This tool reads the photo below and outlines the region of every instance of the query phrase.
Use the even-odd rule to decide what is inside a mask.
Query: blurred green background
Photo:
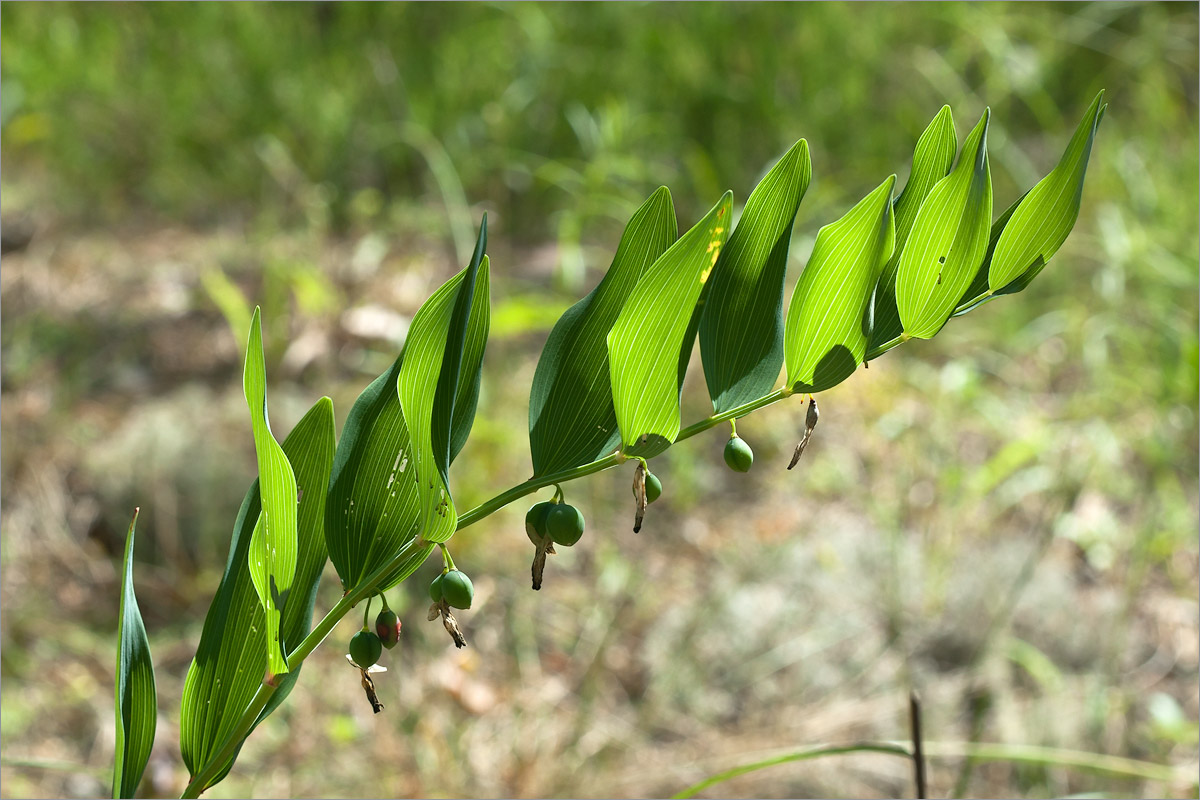
[[[255,460],[240,385],[240,348],[253,305],[263,305],[274,425],[280,438],[321,394],[333,396],[340,424],[359,390],[390,363],[421,300],[462,264],[482,211],[490,219],[494,317],[474,435],[450,476],[461,506],[470,507],[529,475],[525,401],[537,356],[556,315],[599,280],[630,211],[660,183],[671,187],[684,229],[728,187],[743,202],[759,175],[800,136],[811,144],[814,180],[797,218],[788,294],[818,231],[892,171],[904,179],[916,137],[943,102],[952,105],[961,137],[987,105],[997,213],[1053,166],[1091,98],[1104,87],[1110,106],[1096,141],[1077,229],[1031,289],[954,321],[935,341],[909,343],[822,397],[822,422],[798,470],[783,470],[803,423],[798,402],[775,405],[738,425],[758,456],[747,477],[723,467],[723,430],[682,443],[655,462],[666,488],[639,537],[629,533],[631,468],[567,486],[590,526],[580,546],[551,559],[543,592],[529,592],[523,501],[456,537],[455,560],[476,578],[477,607],[460,618],[473,647],[459,653],[424,613],[425,570],[394,595],[406,632],[378,684],[387,711],[375,718],[341,652],[355,625],[347,621],[310,660],[290,702],[252,736],[232,774],[210,796],[664,796],[722,769],[817,743],[907,738],[907,690],[923,693],[935,796],[1197,796],[1198,262],[1197,6],[1193,3],[695,4],[2,4],[0,38],[2,437],[2,795],[91,796],[106,792],[113,745],[112,690],[119,553],[131,507],[141,505],[137,582],[158,672],[160,727],[144,790],[177,793],[186,781],[177,745],[178,698]],[[902,796],[912,792],[908,764],[887,756],[857,755],[775,767],[711,787],[703,796]],[[973,740],[1121,755],[1165,767],[1142,778],[1044,763],[973,763],[945,755]],[[697,356],[685,392],[685,424],[709,413]],[[337,600],[336,577],[328,572],[317,610]]]

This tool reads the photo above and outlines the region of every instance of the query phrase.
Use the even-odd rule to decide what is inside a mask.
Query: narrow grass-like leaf
[[[874,346],[890,341],[901,334],[902,328],[895,298],[895,279],[899,261],[921,205],[937,182],[943,179],[951,170],[957,149],[957,140],[951,108],[947,105],[941,109],[918,139],[913,156],[910,175],[903,190],[894,202],[896,240],[894,253],[883,270],[874,298],[873,328],[869,346]]]
[[[529,407],[529,437],[535,475],[544,475],[588,463],[613,450],[620,442],[609,377],[608,334],[640,277],[677,238],[676,218],[668,189],[661,186],[639,207],[626,226],[611,265],[600,283],[585,297],[565,312],[551,331],[534,374]]]
[[[669,248],[645,273],[630,296],[608,335],[609,363],[615,411],[622,438],[622,449],[627,455],[650,457],[668,448],[680,430],[680,381],[695,329],[695,307],[729,233],[732,193],[727,192],[706,216]]]
[[[250,540],[249,567],[251,577],[266,614],[263,634],[267,648],[269,680],[288,671],[282,640],[282,613],[290,593],[295,575],[297,556],[297,513],[298,495],[296,478],[291,464],[271,432],[267,413],[265,365],[261,332],[260,311],[256,306],[248,340],[243,383],[245,396],[249,407],[258,462],[263,514]]]
[[[811,166],[807,142],[801,138],[765,176],[749,197],[737,225],[722,250],[707,287],[699,331],[702,361],[710,397],[717,414],[769,394],[778,376],[784,352],[782,301],[791,234],[797,210],[811,180]]]
[[[966,139],[957,165],[951,173],[936,184],[920,207],[897,268],[895,297],[906,337],[931,338],[942,328],[970,284],[986,252],[991,222],[992,192],[986,137],[990,111],[985,110],[978,124]]]
[[[267,671],[266,650],[260,646],[265,614],[252,583],[248,567],[250,540],[260,521],[261,501],[257,479],[245,496],[234,527],[225,572],[207,614],[196,654],[185,679],[180,720],[180,744],[184,762],[194,777],[212,758],[250,701]],[[300,495],[297,518],[297,567],[291,598],[283,613],[283,637],[286,649],[292,649],[309,633],[317,587],[326,559],[324,524],[326,493],[335,447],[333,408],[330,398],[322,398],[309,410],[283,442],[282,449],[294,466]],[[279,686],[261,717],[265,716],[285,698],[300,673],[298,669],[279,678]]]
[[[137,600],[133,580],[133,560],[137,512],[136,508],[128,530],[123,566],[118,631],[118,650],[116,662],[115,720],[116,728],[115,753],[112,792],[114,798],[133,798],[149,758],[156,732],[157,704],[154,671],[146,633]]]
[[[467,267],[444,284],[422,306],[411,324],[396,384],[396,389],[412,443],[411,452],[417,479],[417,494],[420,501],[419,531],[422,538],[431,542],[445,541],[454,533],[458,513],[448,486],[449,444],[455,438],[452,430],[459,389],[477,393],[478,375],[460,381],[465,342],[477,341],[479,358],[486,338],[488,259],[482,252],[486,234],[486,220],[475,255]],[[473,396],[469,404],[473,415],[475,400]],[[474,327],[478,334],[468,333]]]
[[[849,377],[862,362],[867,348],[872,294],[884,266],[893,253],[896,236],[892,197],[895,181],[894,174],[870,193],[840,219],[820,229],[810,258],[796,285],[788,312],[786,334],[787,385],[794,391],[816,392],[828,389]]]
[[[1003,289],[1040,262],[1043,267],[1067,238],[1079,214],[1084,180],[1096,132],[1105,107],[1102,90],[1095,98],[1074,134],[1057,166],[1031,189],[1018,206],[999,238],[989,269],[989,287],[994,293]]]

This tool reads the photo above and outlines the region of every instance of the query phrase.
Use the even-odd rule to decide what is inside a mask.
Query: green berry
[[[571,546],[578,542],[584,532],[585,522],[582,514],[576,507],[563,503],[555,505],[549,512],[546,525],[549,536],[555,543],[565,547]]]
[[[378,615],[375,622],[375,631],[383,646],[391,650],[398,643],[401,627],[401,623],[397,615],[390,609],[383,609]]]
[[[748,472],[753,462],[753,451],[747,443],[735,434],[727,441],[724,451],[724,459],[727,465],[735,471],[743,473]]]
[[[535,504],[528,511],[525,519],[527,536],[535,545],[539,543],[539,539],[546,538],[547,527],[546,525],[548,514],[557,504],[548,501]]]
[[[439,602],[444,598],[443,589],[443,581],[444,573],[437,576],[431,583],[429,587],[429,592],[431,599],[435,604]]]
[[[456,569],[452,569],[441,576],[441,588],[446,602],[452,607],[460,609],[469,609],[472,605],[474,590],[470,579],[463,571]]]
[[[659,498],[662,492],[662,484],[659,478],[651,472],[647,471],[645,477],[645,487],[647,503],[652,503]]]
[[[379,659],[382,652],[382,643],[380,639],[375,633],[364,628],[352,637],[349,646],[349,653],[351,657],[358,666],[365,669],[375,664]]]

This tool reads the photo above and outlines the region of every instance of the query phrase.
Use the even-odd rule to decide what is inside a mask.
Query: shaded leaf
[[[115,717],[116,733],[112,792],[114,798],[132,798],[135,793],[149,759],[156,731],[157,703],[154,670],[147,637],[137,600],[133,580],[133,560],[137,512],[136,508],[128,530],[123,565],[118,631],[118,649],[116,663]]]
[[[803,139],[796,143],[764,177],[750,196],[737,225],[721,252],[707,287],[699,333],[704,372],[714,410],[719,413],[754,400],[770,392],[778,378],[784,351],[782,300],[792,230],[798,207],[811,180],[811,166],[807,142]]]
[[[256,306],[248,340],[243,383],[245,396],[249,407],[258,462],[263,513],[250,541],[249,566],[251,577],[266,614],[264,629],[270,675],[280,675],[289,671],[282,647],[282,615],[295,575],[297,555],[297,482],[292,466],[270,430],[266,401],[266,380],[260,322],[260,311]]]
[[[899,314],[907,337],[931,338],[941,329],[968,287],[986,252],[991,221],[992,199],[990,168],[987,154],[986,135],[990,112],[986,109],[978,124],[967,138],[955,169],[935,185],[919,210],[897,268],[896,295]]]
[[[988,283],[989,268],[994,251],[1001,234],[1013,214],[1025,195],[1021,196],[993,224],[990,231],[988,248],[982,263],[977,270],[974,278],[957,305],[952,316],[960,316],[991,300],[996,296],[989,290]]]
[[[530,395],[529,418],[530,444],[535,476],[540,476],[588,463],[612,451],[620,442],[612,396],[609,371],[608,334],[639,279],[677,237],[676,219],[669,191],[661,186],[639,208],[628,222],[612,262],[602,281],[585,297],[565,312],[552,329],[536,368]]]
[[[469,401],[472,420],[478,387],[477,374],[461,381],[462,354],[467,342],[476,341],[480,358],[487,331],[487,294],[489,263],[482,251],[486,240],[486,219],[472,262],[435,292],[416,314],[410,327],[395,387],[411,441],[412,464],[415,469],[420,510],[418,529],[422,539],[433,542],[446,541],[456,528],[457,512],[448,485],[449,445],[455,438],[451,428],[461,387],[471,394]],[[477,334],[469,334],[469,328],[476,328]]]
[[[892,199],[895,180],[894,174],[870,193],[840,219],[820,229],[810,258],[795,287],[787,318],[786,341],[787,385],[795,391],[816,392],[830,388],[851,375],[862,361],[867,348],[871,297],[882,269],[892,255],[896,236]]]
[[[325,509],[325,536],[330,559],[338,573],[344,591],[354,590],[364,578],[391,560],[418,533],[420,504],[417,488],[417,472],[413,462],[411,440],[395,388],[404,356],[403,352],[389,368],[371,383],[357,398],[348,415],[336,450]]]
[[[703,219],[671,246],[643,275],[622,310],[608,336],[611,381],[615,409],[625,454],[649,457],[664,450],[676,437],[680,428],[680,376],[690,350],[690,342],[698,322],[693,311],[729,233],[732,194],[727,192]]]
[[[1104,95],[1102,90],[1095,98],[1069,143],[1058,165],[1029,191],[1019,204],[997,242],[989,270],[989,287],[994,293],[1006,287],[1039,263],[1043,266],[1065,241],[1079,215],[1084,179],[1096,132],[1105,107],[1102,103]]]
[[[261,501],[257,479],[244,497],[234,528],[224,574],[205,619],[198,648],[185,680],[180,721],[180,744],[184,762],[194,777],[215,754],[254,695],[267,670],[266,650],[258,646],[266,616],[252,584],[248,567],[250,540],[260,520]],[[300,494],[297,517],[297,565],[291,598],[283,612],[283,638],[286,650],[294,649],[310,631],[317,586],[326,560],[325,538],[323,533],[327,486],[335,449],[333,405],[328,397],[320,399],[297,424],[282,444],[283,450],[294,467]],[[279,685],[260,720],[286,698],[299,674],[298,669],[279,678]]]
[[[957,149],[957,140],[951,108],[947,105],[941,109],[918,139],[913,155],[911,172],[903,190],[894,202],[896,237],[895,249],[883,271],[875,294],[872,333],[869,346],[873,347],[891,340],[903,333],[895,298],[895,279],[900,258],[922,204],[934,186],[951,171]]]

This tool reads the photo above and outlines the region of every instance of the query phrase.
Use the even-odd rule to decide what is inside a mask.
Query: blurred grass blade
[[[896,285],[897,306],[906,337],[931,338],[943,327],[971,282],[986,252],[991,221],[992,191],[986,137],[990,113],[986,109],[979,122],[966,140],[955,169],[933,187],[918,212],[897,268]]]
[[[266,401],[266,381],[261,330],[260,309],[255,307],[248,341],[243,383],[245,396],[249,407],[258,462],[263,514],[250,540],[249,568],[253,583],[265,611],[264,631],[268,658],[268,681],[288,671],[282,640],[282,616],[295,576],[297,556],[297,482],[291,463],[270,431]]]
[[[261,501],[257,479],[244,497],[234,528],[225,572],[207,614],[196,653],[185,680],[180,721],[180,742],[183,759],[193,777],[206,766],[253,697],[267,670],[266,650],[256,646],[266,616],[247,567],[253,530],[260,524]],[[283,610],[283,639],[287,650],[296,646],[310,631],[317,586],[326,561],[324,522],[327,486],[335,450],[333,403],[326,397],[315,403],[283,442],[282,449],[294,466],[300,495],[297,517],[297,565],[291,598]],[[280,678],[278,688],[260,718],[264,718],[286,698],[299,674],[297,669]]]
[[[820,229],[810,258],[796,285],[788,312],[786,334],[787,385],[794,391],[817,392],[830,388],[850,376],[861,363],[867,349],[872,295],[884,266],[892,255],[896,237],[892,197],[895,181],[893,174],[839,219]]]
[[[469,265],[439,288],[419,309],[410,327],[395,387],[411,441],[411,454],[420,505],[418,533],[428,542],[446,541],[454,531],[458,515],[448,485],[448,469],[454,442],[460,437],[464,441],[473,419],[479,385],[478,368],[487,334],[489,261],[483,253],[486,243],[486,220],[485,216],[474,255]],[[464,352],[468,350],[467,364],[474,367],[474,373],[463,376]],[[456,420],[456,408],[461,404],[465,414]],[[454,429],[456,421],[461,424],[458,435]]]
[[[680,430],[680,386],[695,329],[694,313],[704,285],[718,259],[730,227],[732,193],[727,191],[709,213],[655,261],[638,283],[608,335],[608,343],[613,400],[625,454],[648,457],[667,449]]]
[[[811,166],[807,141],[801,139],[778,162],[752,192],[736,227],[723,248],[707,287],[699,331],[702,360],[710,398],[717,414],[769,394],[778,377],[783,358],[784,338],[782,303],[791,234],[797,210],[811,180]]]
[[[957,140],[951,108],[947,105],[941,109],[918,139],[914,152],[910,175],[903,190],[894,202],[896,236],[895,249],[883,271],[875,294],[872,333],[869,346],[874,347],[891,340],[903,333],[895,298],[895,279],[900,257],[913,227],[920,207],[936,183],[951,172],[957,148]]]
[[[1096,96],[1069,143],[1058,165],[1029,191],[1017,208],[999,238],[989,270],[988,283],[993,293],[1008,286],[1032,268],[1040,270],[1067,238],[1079,214],[1084,180],[1096,132],[1105,108],[1103,90]]]
[[[114,798],[133,798],[149,758],[156,732],[157,704],[154,670],[146,632],[137,602],[133,578],[133,559],[138,511],[136,508],[128,530],[123,566],[118,631],[118,650],[116,664],[115,716],[116,734],[112,793]]]
[[[563,314],[549,335],[535,371],[529,402],[529,437],[535,477],[586,464],[612,451],[620,442],[609,377],[608,334],[640,277],[677,238],[677,224],[668,188],[660,187],[639,207],[626,226],[611,265],[600,283],[586,296]]]

